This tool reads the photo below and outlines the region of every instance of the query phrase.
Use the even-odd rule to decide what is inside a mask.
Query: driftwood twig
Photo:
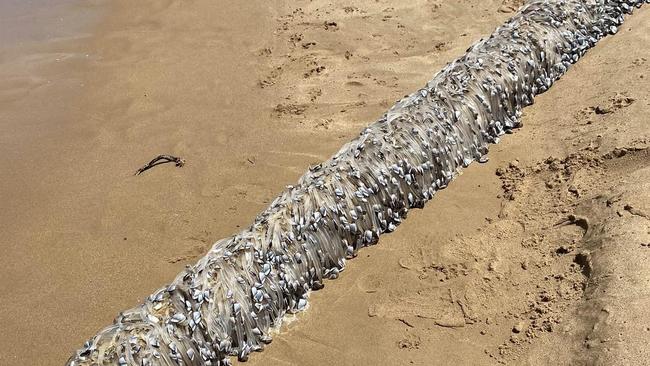
[[[185,164],[185,160],[181,158],[170,155],[163,154],[156,157],[142,167],[136,171],[135,175],[139,175],[145,171],[154,167],[161,164],[167,163],[174,162],[177,167],[181,167]]]

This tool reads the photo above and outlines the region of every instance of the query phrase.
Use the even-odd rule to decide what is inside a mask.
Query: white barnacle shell
[[[180,323],[186,320],[186,316],[184,314],[180,313],[175,313],[171,318],[171,322],[174,323]]]
[[[300,310],[304,310],[307,304],[307,300],[305,299],[300,299],[298,302],[297,309]]]

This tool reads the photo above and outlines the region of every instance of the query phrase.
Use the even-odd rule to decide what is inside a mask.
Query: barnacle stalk
[[[147,298],[141,306],[122,312],[114,323],[93,337],[69,360],[68,365],[230,365],[230,355],[246,361],[251,351],[259,351],[271,340],[270,330],[279,324],[284,315],[305,309],[310,291],[322,288],[324,279],[335,279],[344,268],[346,259],[354,257],[360,248],[376,243],[381,234],[395,230],[411,208],[420,208],[474,160],[483,160],[489,144],[498,142],[500,136],[518,126],[522,108],[533,103],[535,95],[544,92],[599,39],[616,32],[627,14],[647,0],[542,0],[530,2],[489,37],[470,47],[465,55],[449,64],[421,89],[398,102],[380,119],[362,131],[359,137],[343,146],[333,157],[305,173],[296,186],[290,186],[244,231],[215,243],[207,255],[178,275],[171,285],[162,288]]]

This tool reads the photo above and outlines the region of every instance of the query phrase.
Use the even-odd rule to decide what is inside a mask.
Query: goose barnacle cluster
[[[122,312],[114,323],[90,339],[69,361],[68,365],[230,365],[230,355],[246,361],[252,351],[258,351],[271,341],[270,329],[279,324],[285,314],[303,310],[307,305],[309,291],[322,288],[324,279],[335,279],[345,267],[346,259],[354,257],[360,248],[376,243],[381,234],[395,230],[411,208],[420,208],[472,161],[485,161],[489,143],[497,143],[500,136],[518,127],[522,109],[533,103],[535,95],[544,92],[602,37],[615,33],[627,14],[647,0],[544,0],[530,2],[489,37],[470,47],[465,55],[449,64],[421,89],[398,102],[379,120],[363,130],[358,138],[345,145],[332,158],[310,169],[295,186],[289,186],[246,230],[216,243],[205,257],[179,274],[172,284],[149,296],[141,306]]]

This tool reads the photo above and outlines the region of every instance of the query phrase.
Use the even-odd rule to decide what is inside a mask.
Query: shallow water
[[[52,121],[53,117],[64,113],[63,107],[68,105],[73,96],[80,91],[75,87],[81,85],[78,81],[84,65],[92,56],[87,50],[94,26],[100,21],[103,8],[102,1],[84,2],[77,0],[0,0],[0,107],[0,127],[7,129],[9,133],[0,142],[20,142],[15,139],[25,127],[37,125],[43,127],[42,121]]]
[[[18,314],[27,312],[31,305],[26,302],[37,291],[43,294],[43,288],[51,288],[51,275],[39,276],[39,265],[31,261],[39,257],[53,257],[61,248],[51,250],[49,245],[30,247],[35,241],[22,239],[30,230],[27,225],[35,222],[42,224],[35,216],[54,194],[50,191],[51,181],[62,164],[58,163],[67,141],[76,141],[76,136],[69,131],[71,127],[83,121],[79,116],[79,96],[84,93],[84,82],[89,63],[93,58],[90,48],[92,32],[104,13],[102,4],[98,1],[54,0],[0,0],[0,157],[0,206],[0,250],[3,267],[0,271],[0,290],[6,294],[0,299],[0,309],[13,315],[0,320],[0,328],[7,330],[0,340],[0,348],[15,350],[10,352],[0,352],[0,365],[43,364],[47,358],[38,358],[37,362],[23,362],[25,355],[35,352],[25,341],[15,341],[17,332],[27,332],[30,339],[45,337],[43,329],[52,327],[46,323],[51,316],[41,318],[39,327],[27,327]],[[38,348],[47,349],[55,346],[48,340]]]
[[[0,50],[5,50],[10,47],[14,47],[37,42],[46,42],[50,40],[69,38],[88,34],[90,27],[98,20],[99,14],[97,7],[98,2],[83,2],[76,0],[1,0],[0,5]]]
[[[84,87],[83,76],[92,55],[89,51],[92,31],[101,18],[103,7],[100,1],[83,2],[75,0],[0,0],[0,127],[3,132],[0,136],[0,154],[6,158],[0,165],[0,170],[27,177],[29,172],[38,170],[33,162],[42,152],[46,144],[57,143],[54,134],[65,135],[65,128],[75,120],[74,113],[77,109],[75,104]],[[7,175],[0,182],[0,196],[8,209],[1,216],[18,214],[10,212],[14,200],[31,200],[36,196],[21,197],[17,192],[34,193],[34,187],[21,181],[16,188],[17,180]]]

